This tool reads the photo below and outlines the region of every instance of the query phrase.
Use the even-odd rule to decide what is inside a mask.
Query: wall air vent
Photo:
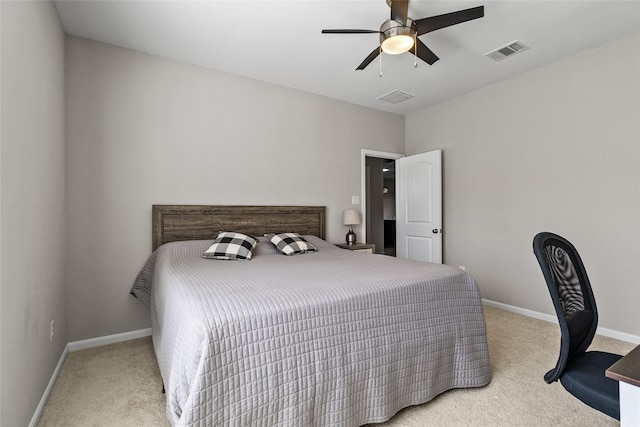
[[[513,42],[492,51],[484,55],[496,61],[500,61],[530,48],[518,41]]]
[[[390,103],[395,104],[402,102],[415,96],[414,95],[397,90],[388,93],[387,94],[377,98],[378,100],[385,101]]]

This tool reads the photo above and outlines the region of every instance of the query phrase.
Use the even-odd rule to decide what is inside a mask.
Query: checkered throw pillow
[[[277,248],[280,252],[286,255],[302,254],[312,252],[316,252],[318,249],[309,243],[297,233],[280,233],[278,234],[267,234],[265,235]]]
[[[258,240],[252,237],[240,233],[230,232],[221,232],[210,247],[203,253],[203,258],[227,260],[238,260],[245,259],[250,260],[252,257],[252,251],[258,243]]]

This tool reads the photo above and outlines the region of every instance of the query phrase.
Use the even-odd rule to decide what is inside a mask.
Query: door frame
[[[362,221],[362,228],[361,233],[363,242],[366,242],[367,237],[366,232],[367,228],[366,219],[366,199],[367,195],[366,182],[366,157],[372,157],[393,160],[405,157],[405,155],[403,154],[387,152],[365,149],[361,149],[361,191],[360,206]]]

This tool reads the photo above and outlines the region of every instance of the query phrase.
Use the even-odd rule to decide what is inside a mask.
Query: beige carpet
[[[484,388],[455,390],[444,393],[428,403],[402,410],[388,422],[376,426],[562,426],[617,426],[618,422],[586,406],[566,392],[558,382],[548,386],[543,379],[544,373],[555,365],[559,343],[559,330],[557,325],[490,308],[485,308],[493,377],[491,383]],[[39,426],[169,426],[165,416],[165,398],[161,391],[162,385],[150,338],[146,338],[70,353],[40,421]],[[633,344],[597,336],[591,348],[625,354],[633,348]]]

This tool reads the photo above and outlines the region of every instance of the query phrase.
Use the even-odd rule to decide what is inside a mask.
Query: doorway
[[[363,228],[364,240],[368,243],[373,243],[377,254],[383,254],[391,256],[396,256],[396,231],[395,222],[396,208],[395,161],[404,156],[400,154],[380,152],[368,150],[362,150],[362,170],[363,174],[362,185]]]
[[[427,262],[442,263],[442,150],[435,150],[406,157],[400,154],[371,151],[362,149],[361,164],[362,225],[363,241],[375,244],[376,253]],[[391,186],[390,176],[386,186],[383,168],[393,177],[395,183]],[[384,197],[386,187],[387,201],[395,200],[386,211]],[[385,241],[385,218],[389,238]],[[392,167],[396,172],[390,174]]]

